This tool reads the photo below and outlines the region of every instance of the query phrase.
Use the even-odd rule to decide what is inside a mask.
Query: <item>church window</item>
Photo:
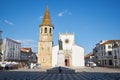
[[[45,33],[47,33],[47,28],[45,28]]]
[[[51,27],[49,33],[53,32],[52,31]]]
[[[41,34],[43,30],[43,29],[42,27],[41,30]]]
[[[65,43],[69,43],[69,40],[67,39],[66,38]]]

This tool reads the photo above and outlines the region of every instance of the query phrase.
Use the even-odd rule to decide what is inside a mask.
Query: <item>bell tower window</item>
[[[47,29],[46,27],[44,32],[47,33]]]
[[[49,33],[53,32],[52,31],[51,27]]]
[[[41,34],[43,30],[43,29],[42,27],[41,30]]]

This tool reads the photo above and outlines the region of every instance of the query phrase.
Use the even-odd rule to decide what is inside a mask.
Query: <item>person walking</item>
[[[62,73],[62,69],[61,66],[59,67],[58,68],[59,73]]]

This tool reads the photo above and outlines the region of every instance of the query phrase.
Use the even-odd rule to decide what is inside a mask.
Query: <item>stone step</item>
[[[49,69],[48,68],[47,73],[75,73],[75,70],[73,69],[71,69],[63,67],[56,67],[54,68]]]

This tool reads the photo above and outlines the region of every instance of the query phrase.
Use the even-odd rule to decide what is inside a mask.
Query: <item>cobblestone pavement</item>
[[[79,68],[65,69],[61,69],[64,71],[61,73],[59,73],[56,67],[56,72],[51,69],[51,73],[50,71],[48,72],[47,73],[46,69],[42,68],[44,69],[30,69],[32,70],[28,69],[30,70],[24,69],[15,70],[7,71],[0,71],[0,80],[120,80],[120,69],[103,68]],[[73,70],[73,72],[69,71],[72,70],[75,69],[75,73]]]

